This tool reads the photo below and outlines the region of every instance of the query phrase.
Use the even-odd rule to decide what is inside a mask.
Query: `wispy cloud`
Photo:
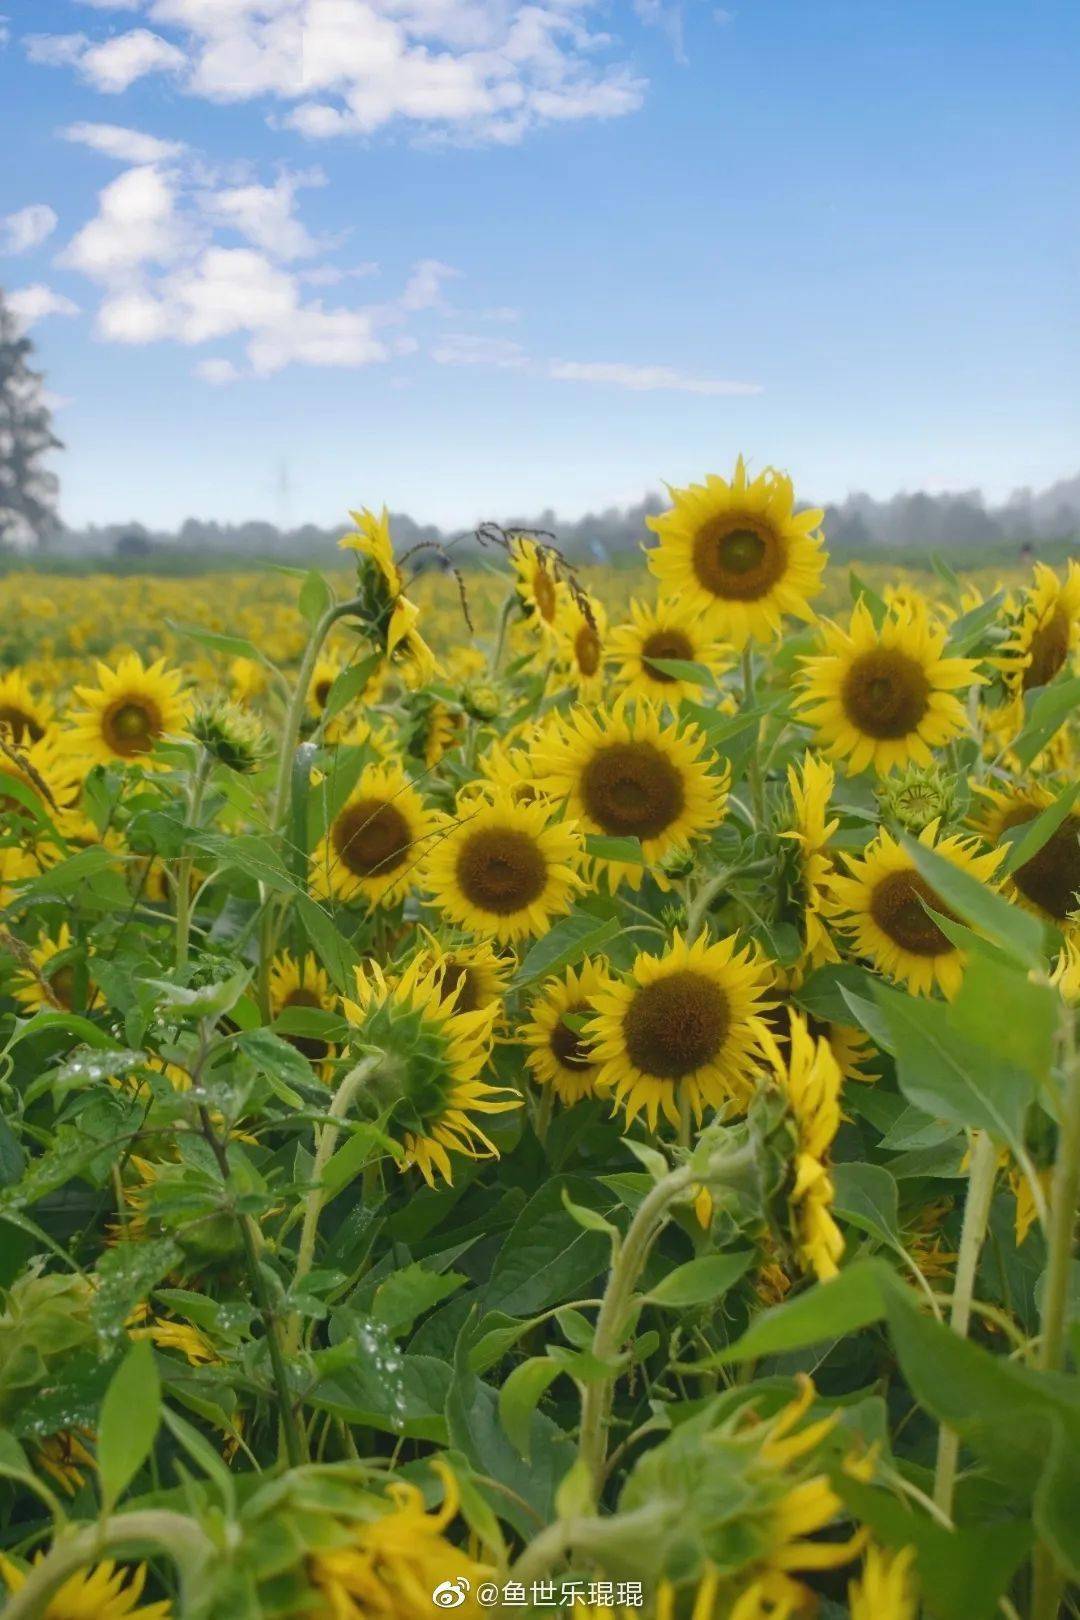
[[[555,380],[599,384],[636,392],[671,391],[703,395],[730,396],[756,395],[763,392],[762,385],[743,381],[696,377],[665,365],[646,365],[612,362],[586,362],[554,360],[547,366],[547,375]]]
[[[0,254],[16,255],[29,251],[43,243],[53,233],[58,223],[58,215],[48,204],[33,204],[0,218]]]
[[[25,327],[51,316],[73,316],[79,313],[79,306],[72,300],[40,282],[9,292],[6,300],[9,308]]]
[[[106,123],[78,122],[62,128],[58,133],[67,141],[83,145],[108,157],[130,164],[160,163],[180,157],[186,150],[184,142],[164,139],[125,127]]]

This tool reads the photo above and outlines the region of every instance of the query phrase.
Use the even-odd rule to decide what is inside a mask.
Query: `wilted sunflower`
[[[739,649],[752,637],[764,643],[780,636],[785,613],[809,622],[815,617],[808,601],[820,592],[826,557],[819,529],[824,513],[816,509],[795,513],[792,480],[770,467],[751,480],[740,456],[731,482],[710,474],[703,484],[670,490],[674,504],[669,511],[645,520],[660,539],[648,555],[649,566],[668,594],[681,597],[689,609],[709,612],[711,627]]]
[[[361,896],[372,904],[392,904],[398,900],[410,885],[434,824],[432,815],[398,763],[370,763],[364,768],[358,782],[312,854],[311,884],[316,895],[350,900]]]
[[[639,839],[645,864],[596,858],[613,891],[623,879],[639,888],[647,867],[654,868],[669,854],[686,849],[691,840],[719,825],[725,811],[729,770],[707,755],[705,736],[696,726],[664,721],[655,705],[618,703],[613,709],[593,711],[578,705],[567,719],[551,726],[537,740],[534,751],[537,788],[543,793],[567,800],[570,813],[588,833]]]
[[[281,952],[272,960],[269,977],[269,1000],[271,1013],[274,1018],[291,1009],[303,1009],[330,1012],[336,1011],[338,998],[326,972],[311,953],[295,959],[289,952]],[[333,1054],[333,1049],[323,1038],[307,1035],[288,1034],[282,1037],[313,1064],[322,1066]]]
[[[1080,907],[1080,814],[1071,811],[1035,854],[1007,877],[1004,887],[1030,911],[1059,927],[1071,922]],[[986,842],[1005,853],[1005,834],[1032,821],[1053,803],[1056,795],[1036,781],[1000,788],[987,783],[973,783],[975,791],[985,800],[971,820]]]
[[[824,920],[830,904],[830,884],[835,866],[827,844],[840,823],[837,818],[827,819],[829,803],[835,783],[835,773],[828,763],[807,749],[800,768],[792,764],[788,770],[788,783],[794,811],[794,826],[780,835],[795,842],[799,848],[800,883],[803,931],[803,957],[808,968],[839,960],[839,953]]]
[[[641,698],[677,709],[683,698],[698,698],[702,682],[662,670],[657,662],[693,663],[707,669],[715,679],[731,664],[727,649],[712,636],[701,613],[690,610],[676,599],[661,599],[652,607],[638,600],[630,601],[630,621],[614,628],[608,641],[615,682],[628,698]]]
[[[845,1243],[831,1212],[835,1190],[825,1162],[840,1122],[841,1071],[826,1039],[812,1037],[802,1016],[791,1011],[786,1054],[773,1045],[770,1052],[779,1083],[787,1097],[797,1134],[794,1180],[789,1196],[795,1235],[796,1254],[801,1268],[823,1281],[835,1276]]]
[[[892,608],[878,629],[863,598],[853,608],[848,631],[833,623],[823,627],[823,653],[804,658],[800,681],[805,689],[796,701],[805,722],[815,730],[818,743],[852,775],[871,767],[881,776],[911,762],[929,767],[933,750],[950,742],[963,731],[967,718],[957,694],[980,680],[976,660],[943,656],[948,631],[932,623],[926,609]]]
[[[399,977],[390,982],[376,963],[355,969],[356,998],[342,1001],[342,1010],[364,1046],[386,1052],[389,1073],[375,1100],[389,1115],[382,1127],[404,1147],[403,1169],[415,1163],[430,1186],[437,1175],[452,1181],[451,1153],[475,1159],[498,1156],[497,1149],[471,1116],[505,1111],[521,1105],[517,1095],[484,1083],[479,1077],[491,1052],[494,1007],[459,1013],[442,994],[439,969],[425,967],[422,956],[414,959]]]
[[[98,686],[75,686],[75,693],[85,707],[72,715],[72,725],[68,735],[72,748],[97,764],[141,762],[153,766],[152,751],[160,739],[183,732],[187,710],[179,694],[183,677],[179,671],[167,669],[163,658],[145,667],[136,653],[122,657],[115,671],[97,662]]]
[[[522,534],[512,534],[510,538],[509,558],[513,572],[516,592],[526,616],[534,620],[545,635],[554,639],[561,608],[569,594],[567,584],[558,577],[556,559],[548,548]]]
[[[0,736],[19,747],[40,741],[53,726],[55,717],[51,703],[36,695],[22,671],[18,669],[10,669],[0,676]]]
[[[447,1582],[460,1581],[467,1595],[454,1611],[469,1620],[484,1613],[475,1599],[475,1590],[492,1571],[476,1562],[446,1538],[446,1532],[460,1509],[460,1490],[451,1469],[438,1458],[431,1461],[443,1484],[443,1503],[437,1511],[428,1514],[421,1491],[415,1485],[396,1483],[388,1485],[386,1510],[378,1516],[353,1523],[343,1544],[321,1548],[310,1554],[308,1568],[311,1581],[326,1597],[326,1620],[429,1620],[433,1611],[432,1592]]]
[[[870,959],[878,970],[903,983],[915,994],[929,994],[937,985],[950,1000],[961,987],[967,954],[953,943],[925,909],[925,905],[950,921],[958,920],[917,870],[911,858],[884,829],[859,858],[846,857],[850,875],[835,877],[832,885],[843,927],[852,932],[855,952]],[[975,841],[954,835],[938,840],[938,823],[931,823],[919,836],[919,842],[981,882],[991,887],[1003,852],[980,853]]]
[[[600,1065],[589,1039],[565,1021],[566,1017],[584,1017],[596,1011],[596,998],[607,985],[607,976],[598,965],[586,957],[578,969],[570,968],[560,977],[547,981],[529,1006],[529,1021],[518,1028],[518,1037],[529,1050],[526,1061],[538,1083],[551,1087],[562,1102],[568,1106],[594,1093]]]
[[[570,597],[559,619],[558,628],[559,662],[567,671],[571,682],[583,701],[598,698],[603,688],[603,671],[607,625],[607,615],[602,603],[595,598],[581,599]]]
[[[1048,683],[1069,663],[1080,636],[1080,565],[1070,559],[1064,581],[1046,564],[1035,564],[1033,584],[1023,593],[1011,638],[1002,650],[1006,680],[1013,690],[1022,693]]]
[[[146,1581],[147,1569],[145,1563],[129,1569],[108,1559],[69,1577],[50,1598],[42,1612],[42,1620],[168,1620],[172,1613],[171,1603],[166,1600],[143,1604],[139,1601]],[[17,1593],[26,1582],[27,1572],[0,1553],[0,1571],[9,1593]]]
[[[389,660],[403,662],[408,685],[418,688],[435,677],[437,666],[435,656],[416,628],[421,610],[404,593],[404,582],[394,557],[388,513],[385,507],[379,517],[367,509],[349,513],[357,528],[339,540],[339,548],[352,551],[368,565],[358,561],[361,590],[370,596],[367,630]]]
[[[489,794],[469,796],[459,802],[456,814],[438,817],[425,865],[424,882],[445,918],[470,933],[506,944],[545,930],[554,918],[566,912],[582,885],[577,870],[584,850],[581,835],[574,823],[556,820],[552,808],[541,799],[522,804],[505,788],[494,788]]]
[[[585,1027],[584,1036],[601,1067],[593,1084],[608,1088],[631,1122],[643,1109],[653,1130],[661,1112],[672,1125],[679,1126],[682,1101],[699,1124],[706,1108],[744,1107],[751,1093],[751,1080],[766,1034],[760,1017],[764,1009],[760,965],[749,948],[739,952],[735,936],[711,944],[700,938],[690,945],[677,933],[662,957],[639,952],[626,980],[609,980],[595,996],[596,1014]]]

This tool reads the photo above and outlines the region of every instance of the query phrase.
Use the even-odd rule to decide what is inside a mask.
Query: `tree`
[[[53,432],[51,414],[44,396],[42,375],[29,366],[34,347],[0,294],[0,545],[34,543],[43,547],[54,537],[60,526],[56,510],[59,479],[41,463],[43,458],[63,445]]]

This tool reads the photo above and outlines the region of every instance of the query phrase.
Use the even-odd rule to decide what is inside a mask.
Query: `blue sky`
[[[67,448],[59,463],[66,521],[282,518],[334,523],[348,506],[382,503],[451,525],[550,506],[569,516],[729,467],[737,452],[790,469],[806,498],[981,485],[993,496],[1074,473],[1080,463],[1076,344],[1078,216],[1067,180],[1078,154],[1074,81],[1080,7],[995,0],[737,0],[593,4],[572,0],[1,0],[0,100],[18,155],[0,180],[0,281],[33,331]]]

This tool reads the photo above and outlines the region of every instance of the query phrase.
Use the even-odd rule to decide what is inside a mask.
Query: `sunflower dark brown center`
[[[38,742],[44,734],[44,730],[33,717],[11,705],[0,705],[0,734],[6,734],[16,746],[29,742]]]
[[[578,668],[583,675],[587,677],[595,675],[600,666],[601,656],[601,643],[599,635],[591,626],[585,624],[578,631],[574,641],[575,656]]]
[[[857,657],[846,674],[841,690],[841,699],[846,716],[853,726],[864,735],[880,740],[901,739],[915,731],[927,712],[931,689],[924,670],[915,659],[895,648],[876,648]]]
[[[717,1058],[721,1052],[731,1024],[730,1006],[724,990],[703,973],[682,968],[637,989],[623,1017],[623,1037],[629,1059],[645,1075],[676,1082]]]
[[[325,1060],[330,1050],[328,1043],[316,1037],[293,1034],[284,1037],[292,1046],[311,1062],[319,1063]],[[319,1009],[321,1004],[316,992],[301,986],[290,991],[284,998],[283,1007],[292,1008]]]
[[[761,1017],[773,1036],[785,1064],[789,1062],[791,1049],[791,1024],[789,1010],[793,1005],[790,996],[785,995],[776,1005],[761,1012]],[[830,1024],[800,1007],[799,1011],[805,1023],[808,1032],[815,1042],[823,1038],[829,1038]],[[771,995],[776,996],[779,992],[773,991]]]
[[[679,819],[685,804],[685,791],[682,776],[671,760],[649,741],[616,742],[599,749],[588,762],[582,774],[581,795],[587,813],[607,835],[636,836],[640,839],[656,838]]]
[[[924,902],[941,915],[951,920],[956,920],[953,914],[921,876],[913,871],[902,870],[889,873],[874,886],[870,902],[870,914],[881,930],[889,939],[911,954],[931,957],[951,953],[956,948],[924,908]]]
[[[556,616],[557,601],[554,581],[544,567],[538,565],[534,570],[532,581],[532,591],[537,610],[545,622],[552,623]]]
[[[593,1067],[592,1045],[564,1021],[567,1015],[574,1017],[588,1015],[593,1010],[584,1002],[577,1002],[566,1008],[551,1031],[548,1044],[552,1054],[562,1067],[579,1072]]]
[[[112,750],[121,757],[128,758],[149,752],[163,729],[160,713],[152,702],[143,698],[136,699],[124,698],[106,709],[102,721],[103,732]]]
[[[65,1009],[72,1010],[74,1005],[75,989],[75,973],[73,965],[69,963],[61,966],[49,977],[49,984],[54,999]]]
[[[662,684],[672,684],[678,678],[656,667],[652,660],[672,660],[693,661],[694,649],[688,637],[678,629],[653,631],[645,640],[641,649],[641,656],[647,667],[647,671],[651,678]]]
[[[480,986],[477,974],[466,964],[449,961],[444,965],[441,983],[443,998],[449,1001],[457,990],[454,1011],[463,1013],[477,1010],[480,1004]]]
[[[755,601],[765,596],[784,575],[787,565],[786,548],[778,533],[751,516],[715,518],[704,523],[695,536],[692,549],[692,564],[695,575],[703,587],[723,600]]]
[[[1024,897],[1057,921],[1064,921],[1077,907],[1077,895],[1080,890],[1080,816],[1069,815],[1032,858],[1013,872],[1013,881]],[[1030,814],[1021,819],[1031,820],[1038,812],[1032,807]]]
[[[543,853],[532,836],[522,830],[506,827],[481,828],[465,837],[458,856],[455,870],[458,884],[464,897],[479,910],[501,916],[509,916],[525,908],[544,893],[549,869]]]
[[[332,842],[338,859],[356,877],[383,876],[400,868],[407,861],[412,839],[410,824],[405,815],[393,803],[378,799],[363,799],[345,808],[333,824]]]
[[[1070,623],[1068,613],[1059,603],[1046,623],[1039,626],[1032,635],[1030,646],[1030,661],[1024,672],[1023,687],[1025,691],[1047,684],[1061,670],[1068,656],[1070,636]]]
[[[329,679],[324,679],[315,683],[313,687],[313,693],[317,706],[321,709],[325,707],[333,682]]]

